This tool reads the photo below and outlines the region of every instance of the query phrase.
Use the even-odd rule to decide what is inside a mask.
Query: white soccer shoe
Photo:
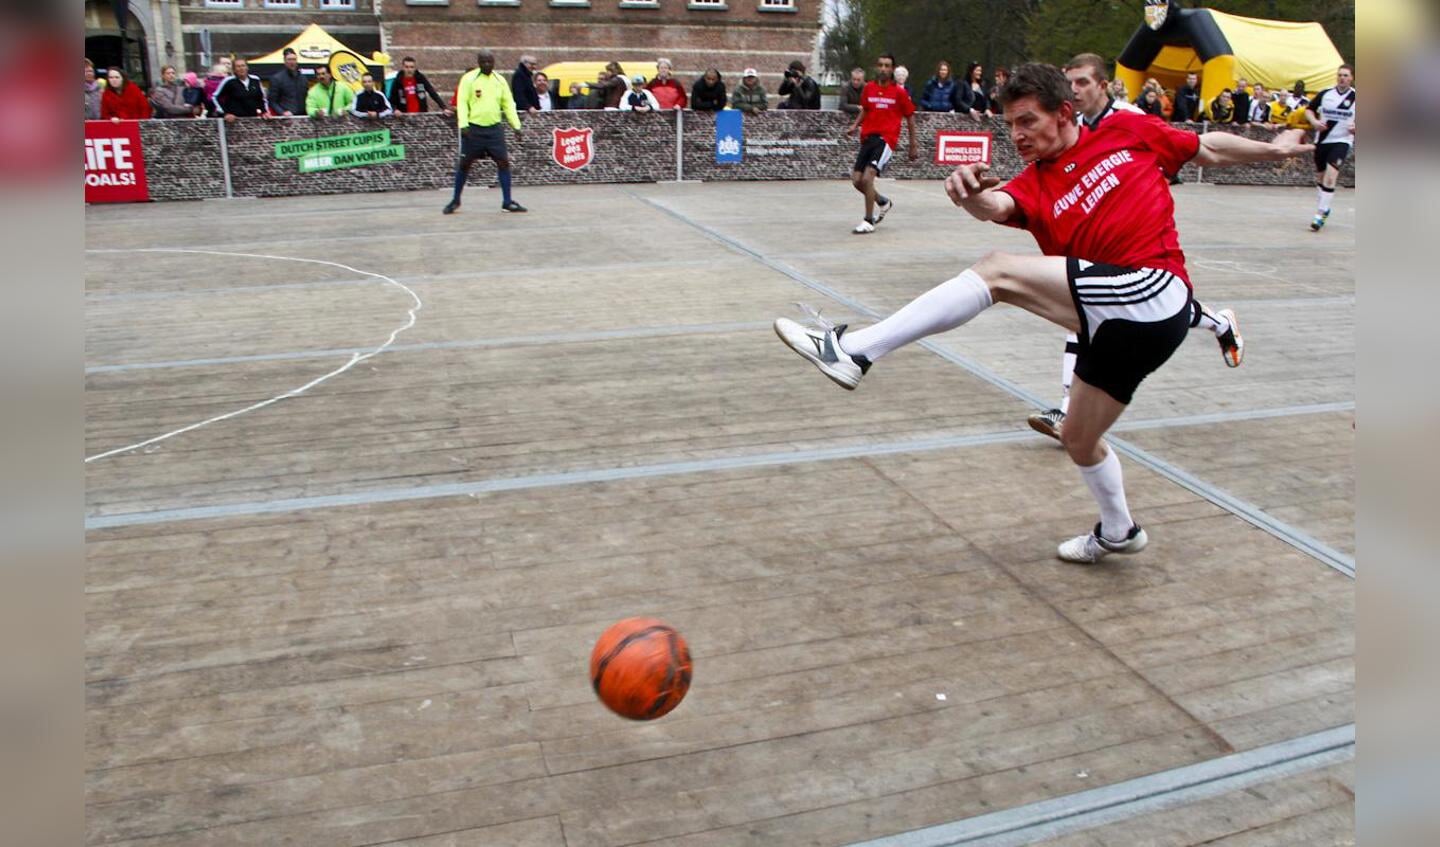
[[[1134,525],[1123,541],[1117,542],[1109,541],[1100,536],[1101,526],[1098,522],[1092,533],[1076,537],[1059,545],[1058,552],[1059,558],[1065,561],[1086,564],[1095,563],[1111,553],[1126,554],[1136,553],[1144,549],[1148,543],[1148,535],[1138,524]]]
[[[1226,308],[1221,310],[1218,314],[1226,319],[1229,325],[1229,330],[1216,337],[1218,342],[1226,365],[1231,368],[1239,367],[1243,360],[1244,350],[1244,342],[1238,326],[1238,319],[1233,309]]]
[[[848,390],[854,390],[872,363],[863,357],[849,355],[840,346],[839,340],[848,325],[835,325],[819,316],[819,311],[801,306],[811,314],[818,326],[810,327],[788,318],[776,318],[773,327],[778,337],[791,349],[813,364],[830,379]]]
[[[887,198],[885,202],[876,204],[873,224],[879,225],[883,220],[894,207],[893,199]]]
[[[867,234],[872,233],[876,230],[874,224],[868,220],[863,219],[860,223],[856,225],[852,231],[853,234]]]

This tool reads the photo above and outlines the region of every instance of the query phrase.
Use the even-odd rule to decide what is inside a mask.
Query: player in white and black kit
[[[1093,132],[1110,116],[1120,112],[1143,113],[1139,108],[1127,102],[1116,100],[1111,94],[1105,60],[1095,53],[1082,53],[1073,58],[1065,65],[1064,72],[1074,97],[1077,125]],[[1215,313],[1197,300],[1192,300],[1192,327],[1202,327],[1216,334],[1227,366],[1238,367],[1243,357],[1243,342],[1233,310],[1227,309]],[[1078,335],[1072,333],[1067,336],[1062,362],[1062,396],[1058,406],[1029,416],[1027,422],[1031,428],[1058,441],[1060,437],[1060,429],[1068,410],[1076,362],[1080,347]]]
[[[1335,87],[1323,91],[1310,101],[1306,109],[1306,116],[1315,130],[1315,144],[1314,159],[1317,173],[1318,203],[1317,212],[1310,225],[1312,231],[1320,231],[1328,219],[1341,165],[1353,150],[1356,110],[1356,91],[1353,86],[1354,73],[1352,65],[1342,64],[1338,69]]]

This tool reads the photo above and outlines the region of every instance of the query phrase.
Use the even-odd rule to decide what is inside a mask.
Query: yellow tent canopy
[[[301,67],[308,73],[321,66],[330,67],[332,58],[340,53],[355,57],[366,64],[368,70],[379,80],[383,80],[385,67],[390,63],[388,55],[378,52],[372,53],[368,60],[338,40],[318,24],[311,24],[287,44],[264,56],[248,60],[252,71],[259,76],[266,77],[283,67],[283,54],[286,49],[295,49]]]
[[[1186,73],[1200,73],[1202,108],[1208,112],[1208,106],[1225,88],[1233,88],[1239,78],[1271,88],[1289,91],[1297,81],[1303,81],[1307,92],[1313,93],[1334,84],[1336,70],[1343,60],[1321,24],[1313,22],[1272,21],[1238,16],[1209,9],[1182,9],[1172,0],[1147,0],[1147,24],[1140,27],[1118,59],[1116,76],[1133,96],[1138,94],[1147,77],[1155,77],[1167,89],[1183,86]]]
[[[1345,61],[1319,22],[1276,21],[1247,18],[1211,10],[1211,16],[1215,19],[1234,52],[1236,77],[1263,84],[1270,89],[1290,89],[1297,80],[1304,80],[1307,92],[1314,93],[1334,85],[1337,67]]]

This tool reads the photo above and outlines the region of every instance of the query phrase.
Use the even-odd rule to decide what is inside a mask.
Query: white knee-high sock
[[[1322,183],[1318,188],[1318,210],[1321,214],[1330,212],[1335,190],[1334,188],[1325,188]]]
[[[1065,350],[1062,359],[1061,381],[1062,385],[1062,397],[1058,408],[1063,413],[1068,413],[1068,406],[1070,398],[1070,393],[1079,347],[1077,334],[1067,334]]]
[[[1111,541],[1123,541],[1134,525],[1129,511],[1124,490],[1122,469],[1115,451],[1106,447],[1107,455],[1099,464],[1079,467],[1082,476],[1099,506],[1101,514],[1101,536]]]
[[[1196,300],[1192,300],[1192,317],[1191,326],[1207,329],[1216,335],[1221,335],[1230,329],[1230,322]]]
[[[959,275],[929,290],[877,324],[845,333],[840,340],[840,346],[847,354],[864,357],[872,362],[898,348],[927,336],[952,329],[965,323],[993,304],[993,300],[987,284],[975,271],[968,269]]]

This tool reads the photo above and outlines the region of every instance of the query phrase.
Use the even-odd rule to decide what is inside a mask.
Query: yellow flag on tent
[[[362,77],[369,72],[367,65],[361,57],[348,50],[338,50],[331,53],[329,65],[331,72],[335,79],[345,82],[357,93],[363,88]]]

